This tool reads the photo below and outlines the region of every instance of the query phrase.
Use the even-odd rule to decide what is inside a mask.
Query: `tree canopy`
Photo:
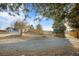
[[[57,25],[57,23],[61,23],[63,21],[63,22],[65,21],[70,23],[68,23],[70,27],[77,28],[79,27],[79,20],[78,19],[79,19],[79,4],[72,3],[71,5],[70,3],[58,3],[57,5],[56,3],[49,3],[49,4],[43,3],[43,4],[34,4],[34,6],[36,8],[38,14],[38,13],[44,16],[49,18],[53,18],[53,19],[55,22],[54,22],[55,24],[54,25]],[[60,26],[59,24],[58,26]],[[54,27],[55,27],[55,26]],[[56,27],[57,27],[57,26]]]
[[[20,8],[23,12],[25,16],[24,20],[28,17],[28,13],[30,9],[34,10],[33,9],[36,11],[37,15],[38,14],[48,18],[52,18],[54,20],[54,24],[55,26],[58,22],[59,24],[62,23],[62,24],[57,26],[60,26],[65,22],[70,22],[68,24],[70,27],[77,28],[79,27],[79,19],[78,21],[79,17],[79,4],[75,3],[77,4],[73,3],[37,3],[31,4],[31,6],[32,8],[28,8],[30,4],[25,3],[27,4],[23,3],[13,3],[15,4],[11,3],[1,3],[0,6],[0,11],[6,11],[11,15],[15,16],[16,13],[18,16],[20,11],[19,10]]]
[[[29,11],[27,5],[29,4],[19,3],[0,3],[0,10],[1,12],[5,11],[6,12],[10,15],[13,16],[18,15],[19,17],[21,10],[23,12],[24,16],[24,20],[28,17],[28,13]]]

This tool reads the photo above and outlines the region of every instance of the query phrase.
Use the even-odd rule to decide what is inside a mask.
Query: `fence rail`
[[[79,31],[73,31],[75,32],[71,31],[73,32],[68,32],[67,34],[75,38],[79,38]]]

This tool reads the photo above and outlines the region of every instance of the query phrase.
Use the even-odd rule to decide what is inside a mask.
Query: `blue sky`
[[[5,29],[5,28],[10,26],[11,24],[17,20],[20,20],[24,18],[24,16],[22,12],[20,12],[20,16],[15,15],[17,16],[15,17],[11,16],[6,12],[0,12],[0,29]],[[52,27],[51,29],[53,22],[53,20],[51,19],[46,20],[45,16],[40,22],[41,26],[42,24],[43,30],[44,30],[52,31]],[[35,10],[33,10],[33,11],[29,13],[29,16],[32,18],[27,18],[26,21],[30,24],[32,24],[35,28],[36,26],[38,22],[39,21],[35,22],[34,19],[37,17],[43,17],[40,15],[35,16]]]
[[[51,28],[53,23],[53,19],[50,19],[46,20],[46,17],[43,17],[43,19],[41,19],[40,23],[42,26],[44,30],[52,30],[50,31],[54,30]],[[34,22],[34,18],[40,17],[41,18],[43,16],[39,15],[36,16],[36,11],[34,10],[32,10],[29,14],[31,18],[32,19],[27,19],[27,20],[31,25],[32,23],[34,27],[35,26],[37,25],[37,22]],[[31,4],[29,8],[31,9]]]

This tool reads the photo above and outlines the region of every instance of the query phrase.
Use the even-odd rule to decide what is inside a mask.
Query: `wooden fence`
[[[79,31],[73,31],[75,32],[71,31],[73,32],[68,32],[67,34],[73,37],[78,38],[79,38]]]

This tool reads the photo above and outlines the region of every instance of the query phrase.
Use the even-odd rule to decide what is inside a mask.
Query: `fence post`
[[[77,38],[79,38],[79,34],[77,30]]]

